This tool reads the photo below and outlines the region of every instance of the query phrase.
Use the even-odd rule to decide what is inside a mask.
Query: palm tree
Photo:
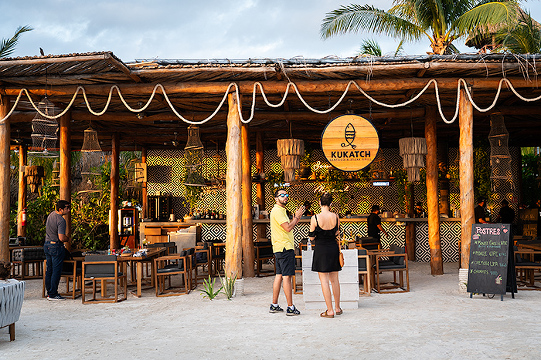
[[[0,43],[0,58],[9,56],[10,55],[14,52],[15,48],[16,45],[19,39],[19,37],[22,33],[27,32],[32,30],[34,29],[27,25],[20,27],[18,27],[13,37],[9,39],[2,39]]]
[[[529,12],[521,12],[516,25],[510,29],[501,29],[496,35],[496,42],[502,44],[502,51],[507,51],[520,54],[534,54],[541,53],[541,25],[532,19]]]
[[[451,43],[455,40],[468,34],[468,32],[480,25],[506,23],[515,16],[518,5],[517,0],[496,1],[480,0],[395,0],[392,8],[387,11],[379,9],[370,5],[360,5],[352,4],[327,13],[321,25],[321,37],[326,38],[339,34],[364,30],[399,38],[409,41],[415,41],[427,36],[432,50],[431,54],[442,54],[459,52]]]
[[[358,55],[369,55],[377,57],[381,57],[383,55],[382,50],[379,44],[376,40],[372,39],[365,39],[361,44],[360,51]],[[394,53],[395,57],[401,54],[403,50],[403,40],[401,40]]]

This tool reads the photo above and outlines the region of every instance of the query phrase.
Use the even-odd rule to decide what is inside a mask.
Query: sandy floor
[[[521,291],[513,299],[507,294],[501,302],[498,296],[492,299],[476,296],[472,299],[458,291],[458,272],[456,264],[445,264],[445,276],[431,277],[429,265],[424,263],[410,263],[411,293],[393,294],[373,294],[369,297],[361,297],[358,309],[345,311],[343,315],[331,319],[319,318],[319,311],[304,310],[303,295],[294,295],[294,302],[303,314],[297,317],[288,317],[283,314],[269,314],[268,309],[271,298],[272,277],[245,279],[245,295],[229,301],[222,295],[212,301],[203,298],[198,289],[188,295],[156,299],[152,290],[145,290],[141,298],[129,296],[127,301],[115,304],[82,304],[80,299],[60,302],[49,302],[41,298],[41,280],[29,280],[21,316],[16,325],[16,341],[9,343],[8,328],[0,329],[0,359],[64,359],[87,358],[149,359],[174,357],[182,359],[365,359],[539,359],[541,355],[541,334],[536,318],[541,306],[541,291]],[[281,294],[280,304],[285,307],[285,299]]]

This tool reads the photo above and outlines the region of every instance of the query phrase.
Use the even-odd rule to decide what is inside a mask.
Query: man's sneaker
[[[48,296],[47,299],[47,300],[52,301],[58,301],[65,300],[65,298],[59,295],[57,295],[53,297]]]
[[[293,308],[288,307],[286,313],[287,316],[293,316],[300,315],[300,311],[293,305]]]
[[[272,313],[282,312],[284,311],[279,305],[275,306],[271,304],[270,307],[270,308],[269,312]]]

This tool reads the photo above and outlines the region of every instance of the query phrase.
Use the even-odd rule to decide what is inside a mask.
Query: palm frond
[[[20,27],[18,27],[13,37],[9,39],[2,39],[0,42],[0,58],[9,56],[10,55],[14,52],[16,44],[17,44],[19,37],[22,33],[27,32],[33,30],[33,28],[27,25]]]
[[[517,15],[517,7],[515,1],[509,1],[505,2],[491,2],[482,4],[466,12],[458,18],[453,27],[457,29],[457,35],[461,36],[476,29],[478,26],[488,26],[500,24],[509,24],[513,22]]]
[[[327,13],[322,23],[320,31],[322,38],[327,38],[338,34],[342,34],[351,32],[355,33],[361,30],[364,30],[387,35],[393,37],[397,37],[409,40],[417,40],[422,36],[423,32],[418,26],[410,21],[369,5],[357,5],[353,4],[348,6],[343,6],[336,10]]]
[[[372,39],[367,39],[362,42],[360,50],[360,55],[370,55],[378,57],[382,57],[382,51],[380,46],[376,40]]]
[[[502,29],[496,33],[496,41],[500,43],[509,51],[513,53],[526,54],[533,54],[541,52],[541,30],[531,17],[530,13],[526,12],[521,14],[520,18],[518,19],[518,23],[515,27],[508,29]]]

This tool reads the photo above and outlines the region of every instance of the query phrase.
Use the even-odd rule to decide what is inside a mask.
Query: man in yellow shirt
[[[304,211],[304,206],[299,207],[295,212],[293,219],[289,219],[285,206],[290,198],[285,189],[277,189],[274,195],[276,203],[271,212],[270,216],[271,236],[271,240],[275,257],[276,270],[276,274],[273,286],[273,299],[270,308],[270,313],[283,312],[283,310],[278,304],[278,299],[280,291],[280,287],[283,287],[288,306],[286,313],[289,316],[300,315],[300,313],[293,304],[292,297],[292,279],[295,269],[294,238],[292,230],[299,221]]]

